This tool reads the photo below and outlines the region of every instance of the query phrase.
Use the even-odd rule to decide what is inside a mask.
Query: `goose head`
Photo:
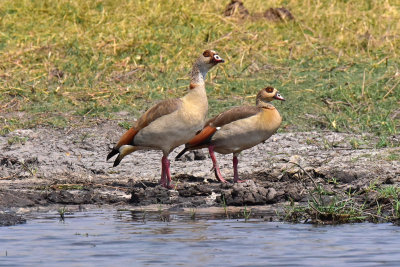
[[[196,64],[200,71],[203,75],[204,78],[206,74],[211,68],[212,68],[218,64],[220,63],[224,63],[225,62],[224,59],[221,58],[216,51],[212,50],[205,50],[199,58],[197,59]]]
[[[269,86],[259,91],[258,95],[257,93],[256,102],[257,104],[261,102],[259,101],[266,102],[270,102],[275,99],[276,100],[285,101],[284,97],[280,94],[278,90],[272,87]]]

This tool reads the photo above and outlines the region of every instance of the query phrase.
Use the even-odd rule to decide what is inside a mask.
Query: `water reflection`
[[[224,214],[196,214],[196,220],[192,220],[191,214],[168,212],[120,211],[104,210],[103,211],[79,212],[67,215],[64,222],[60,222],[57,213],[36,214],[34,220],[28,220],[27,224],[0,228],[0,266],[11,266],[32,265],[49,266],[60,265],[64,266],[103,265],[153,265],[173,266],[177,265],[192,266],[226,266],[305,265],[310,266],[333,265],[391,265],[395,266],[400,264],[400,228],[389,224],[361,224],[330,226],[297,225],[272,222],[265,222],[262,218],[245,223],[243,219],[227,220]]]

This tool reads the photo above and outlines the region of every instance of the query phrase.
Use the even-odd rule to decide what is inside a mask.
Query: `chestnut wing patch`
[[[236,107],[221,113],[208,121],[205,125],[201,132],[196,135],[193,139],[188,142],[187,146],[190,148],[206,145],[211,139],[213,135],[217,132],[218,128],[237,120],[244,119],[255,115],[259,113],[262,109],[257,107],[247,106],[239,106],[241,107]]]
[[[199,133],[193,138],[189,141],[187,145],[190,147],[206,144],[211,138],[217,130],[215,127],[209,126],[205,126],[207,127],[204,127],[200,133]]]

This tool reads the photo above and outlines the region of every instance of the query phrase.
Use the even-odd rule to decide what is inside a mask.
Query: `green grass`
[[[8,139],[8,145],[19,144],[25,144],[28,139],[30,138],[26,137],[13,136]]]
[[[346,223],[363,222],[369,218],[361,207],[355,203],[351,198],[338,200],[336,197],[327,202],[315,199],[311,201],[309,201],[307,205],[294,205],[293,202],[290,206],[286,206],[284,220],[292,222],[308,222],[316,224],[337,224]]]
[[[387,186],[383,188],[378,189],[379,196],[382,198],[393,199],[399,199],[400,193],[400,187],[392,185],[391,186]]]
[[[222,12],[229,1],[188,1],[178,0],[172,5],[165,1],[113,1],[109,0],[75,1],[4,0],[0,2],[0,135],[16,129],[45,125],[60,127],[81,125],[83,118],[118,119],[116,112],[125,111],[137,116],[160,99],[183,96],[188,86],[188,76],[193,60],[206,48],[216,49],[227,62],[209,73],[207,86],[211,116],[233,105],[252,104],[258,90],[268,85],[277,87],[288,101],[276,104],[285,119],[281,130],[326,129],[349,132],[373,132],[381,137],[380,146],[392,145],[386,137],[398,133],[400,125],[398,111],[400,95],[399,84],[400,11],[396,1],[296,1],[292,0],[274,1],[249,0],[244,3],[252,14],[274,7],[287,6],[297,20],[284,23],[273,23],[264,19],[225,17]]]
[[[65,214],[68,213],[68,210],[65,206],[58,209],[58,210],[60,217],[60,221],[64,222],[65,218]]]
[[[308,203],[295,203],[292,199],[289,205],[285,206],[282,216],[282,220],[296,223],[303,222],[307,222],[317,224],[332,224],[351,223],[368,221],[373,222],[393,222],[399,225],[400,219],[400,187],[397,185],[389,185],[379,184],[378,180],[371,181],[369,185],[362,190],[355,190],[350,188],[345,192],[338,190],[333,190],[331,193],[321,189],[322,185],[311,180],[314,184],[313,188],[308,189]],[[336,180],[334,185],[340,185]],[[312,179],[310,175],[308,179]]]
[[[242,212],[243,213],[243,217],[245,220],[245,222],[248,222],[250,218],[252,212],[251,208],[249,211],[247,208],[247,206],[245,206]]]

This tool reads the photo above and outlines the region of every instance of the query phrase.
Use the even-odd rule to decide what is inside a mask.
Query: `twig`
[[[316,189],[318,186],[314,180],[311,176],[311,175],[308,174],[298,163],[290,161],[289,163],[295,164],[297,166],[306,173],[309,178],[310,178],[313,183]],[[314,196],[312,192],[310,190],[310,194],[313,199],[315,203],[319,203],[315,197]],[[303,184],[306,188],[307,188],[306,184],[300,179],[299,179]]]
[[[26,163],[21,162],[20,163],[23,167],[23,168],[29,172],[33,177],[34,175],[34,173],[24,164]]]
[[[358,208],[354,208],[356,207],[353,208],[362,214],[364,214],[374,217],[379,218],[385,220],[386,220],[386,218],[379,215],[378,215],[364,211]]]
[[[149,186],[146,186],[140,179],[139,182],[146,188]]]
[[[400,82],[400,80],[398,81],[397,82],[388,92],[387,92],[383,98],[384,99],[389,95]]]
[[[382,59],[377,63],[375,64],[378,65],[379,65],[384,62],[389,58],[387,57],[385,57]]]
[[[288,163],[291,163],[299,167],[303,172],[307,174],[307,175],[313,183],[315,187],[318,187],[317,183],[315,181],[311,175],[306,171],[305,170],[302,166],[295,162],[291,161]]]

